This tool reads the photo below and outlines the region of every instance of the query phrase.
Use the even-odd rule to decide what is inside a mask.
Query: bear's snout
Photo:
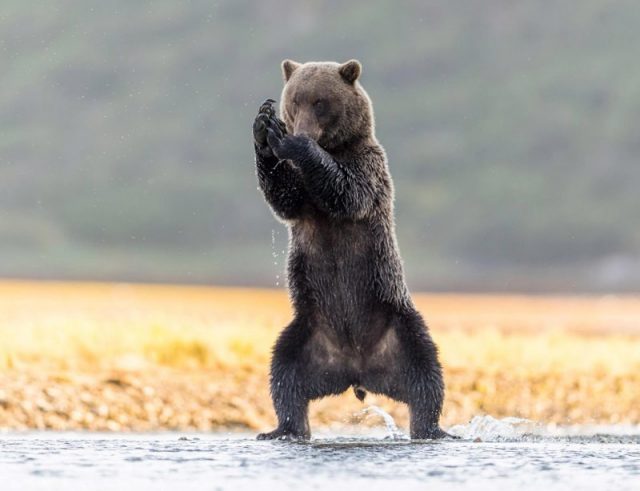
[[[303,116],[301,117],[297,117],[294,123],[294,136],[303,135],[308,137],[314,140],[314,141],[318,141],[322,134],[322,129],[315,118],[307,116],[308,117]]]

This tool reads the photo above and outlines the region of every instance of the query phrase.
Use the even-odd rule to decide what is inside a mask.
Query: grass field
[[[37,428],[114,430],[268,428],[275,422],[267,387],[270,349],[279,331],[291,317],[288,299],[283,291],[147,285],[8,282],[0,282],[0,428],[17,429]],[[640,423],[640,297],[605,297],[563,298],[486,295],[415,295],[415,302],[429,323],[441,353],[447,387],[443,424],[464,423],[475,415],[518,416],[549,424]],[[358,422],[377,423],[361,411],[370,404],[380,405],[406,426],[407,409],[385,398],[369,395],[364,406],[351,393],[312,404],[312,425],[339,426]]]

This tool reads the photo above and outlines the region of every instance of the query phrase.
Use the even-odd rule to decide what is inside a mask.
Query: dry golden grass
[[[287,296],[281,291],[168,286],[13,282],[0,282],[0,428],[47,428],[144,429],[175,428],[268,427],[274,419],[268,394],[268,365],[270,349],[278,333],[291,317]],[[474,415],[521,416],[554,423],[617,422],[640,423],[640,298],[556,298],[507,296],[417,295],[414,299],[430,325],[441,352],[448,392],[442,421],[446,424],[464,422]],[[363,406],[350,394],[336,398],[329,398],[312,405],[312,424],[338,425],[359,420]],[[384,398],[369,396],[367,402],[381,405],[406,423],[406,409]]]

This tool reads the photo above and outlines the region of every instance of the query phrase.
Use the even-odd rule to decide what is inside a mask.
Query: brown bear
[[[311,400],[341,393],[353,386],[357,397],[363,401],[367,390],[408,404],[410,412],[410,436],[415,439],[439,438],[448,435],[438,427],[444,396],[443,378],[436,347],[421,316],[414,306],[405,283],[402,264],[396,243],[393,212],[394,191],[385,153],[374,133],[374,118],[370,99],[358,80],[361,73],[361,64],[354,60],[341,64],[330,62],[298,63],[286,59],[282,64],[285,85],[282,93],[280,111],[284,122],[276,117],[270,99],[262,105],[254,122],[254,144],[259,185],[274,214],[285,222],[289,230],[288,285],[295,314],[290,324],[283,330],[274,346],[271,367],[271,393],[278,420],[278,427],[272,432],[260,434],[259,439],[309,439],[308,405]]]

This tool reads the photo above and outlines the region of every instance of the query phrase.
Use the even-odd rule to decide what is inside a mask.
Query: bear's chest
[[[367,257],[374,239],[370,226],[367,222],[357,222],[344,220],[340,221],[325,219],[308,219],[298,222],[292,229],[292,235],[293,245],[312,259],[322,263],[330,261],[340,264],[351,259],[362,259]]]
[[[365,223],[343,222],[331,223],[322,222],[318,223],[307,223],[292,231],[292,259],[296,266],[289,278],[294,287],[300,287],[312,297],[315,309],[324,322],[344,338],[358,337],[358,332],[368,317],[375,302],[374,281],[375,271],[374,240],[370,228]]]
[[[293,252],[301,256],[305,265],[304,273],[311,285],[327,294],[327,299],[333,299],[337,301],[354,301],[354,297],[361,294],[374,267],[372,251],[373,238],[369,229],[365,223],[320,221],[309,221],[293,231],[292,244]]]

